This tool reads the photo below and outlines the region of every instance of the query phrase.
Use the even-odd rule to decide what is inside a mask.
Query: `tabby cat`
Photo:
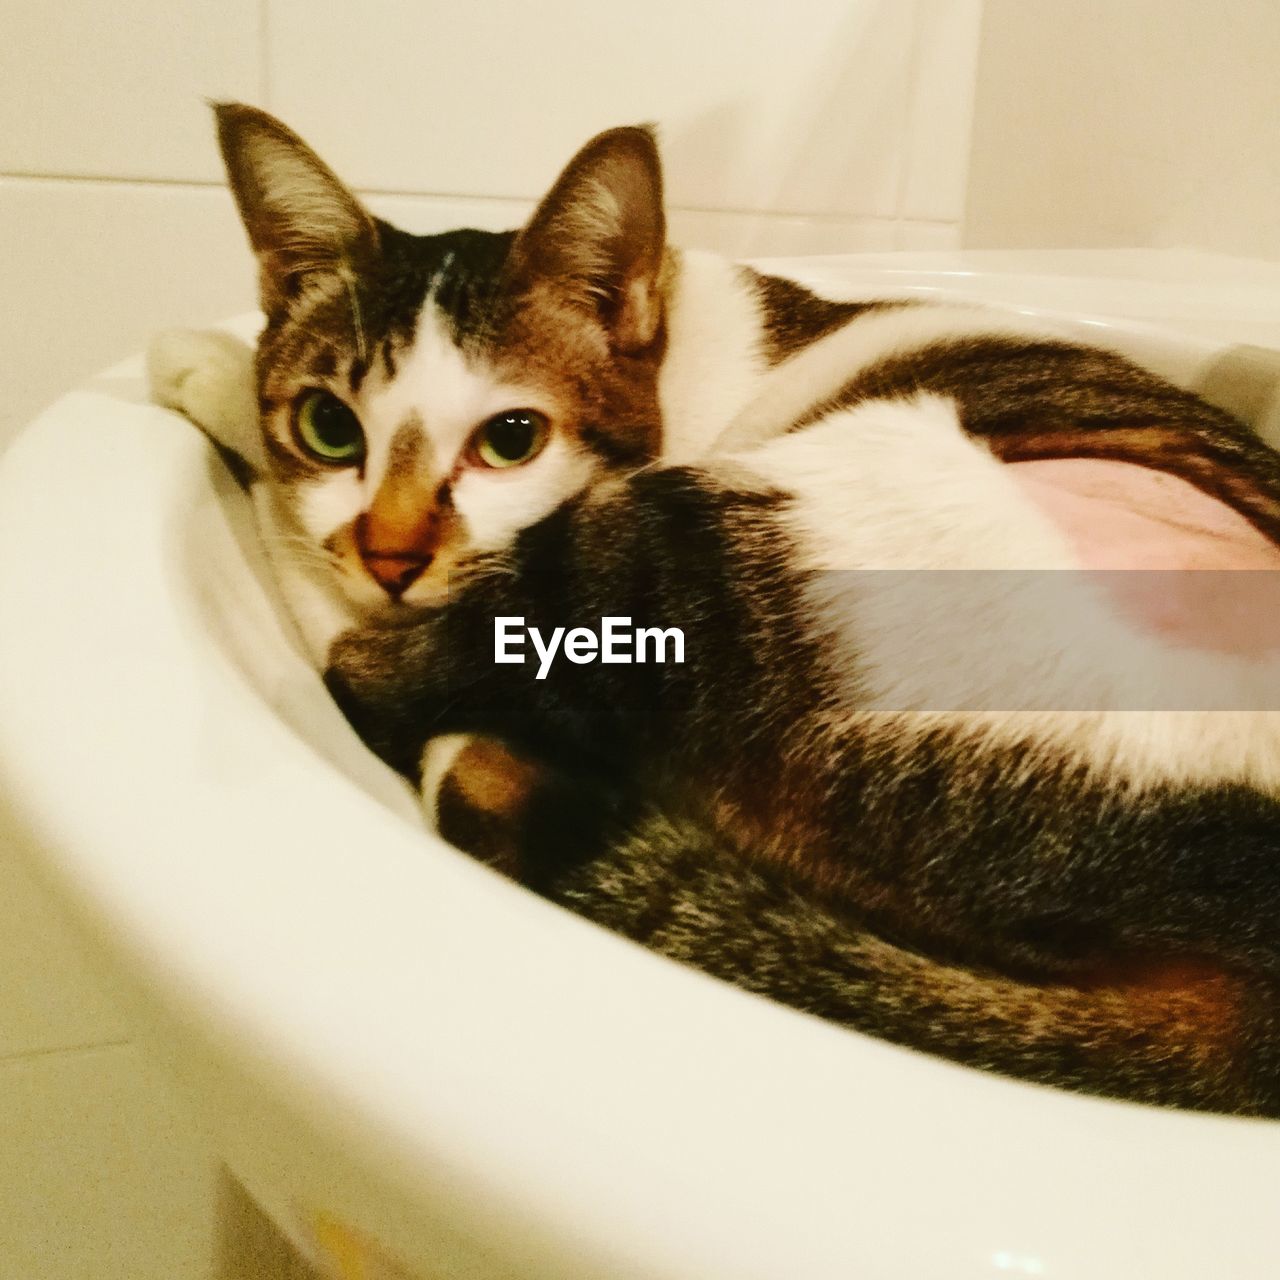
[[[418,786],[443,835],[549,897],[666,954],[804,1010],[971,1064],[1093,1092],[1247,1114],[1280,1114],[1280,805],[1280,718],[1267,654],[1217,653],[1153,634],[1113,582],[1089,574],[1104,514],[1122,507],[1157,547],[1210,546],[1209,563],[1280,567],[1280,460],[1234,419],[1122,358],[997,312],[894,300],[831,302],[783,279],[666,244],[659,160],[650,130],[616,128],[587,143],[519,232],[411,236],[372,216],[303,142],[263,111],[226,104],[216,110],[230,182],[259,264],[266,324],[255,355],[218,335],[169,334],[152,351],[154,390],[233,452],[257,503],[283,589],[333,693],[367,743]],[[620,616],[685,634],[684,663],[558,663],[550,673],[494,661],[494,618],[516,616],[545,633]]]

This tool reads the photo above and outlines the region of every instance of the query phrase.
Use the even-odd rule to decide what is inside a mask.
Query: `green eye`
[[[520,409],[496,415],[481,426],[473,438],[471,449],[475,458],[481,465],[496,469],[513,467],[528,462],[540,452],[548,439],[549,425],[545,416],[535,411]]]
[[[295,413],[295,434],[302,448],[311,455],[327,463],[354,464],[363,460],[365,449],[364,434],[356,414],[345,403],[326,391],[313,390],[306,393],[298,403]]]

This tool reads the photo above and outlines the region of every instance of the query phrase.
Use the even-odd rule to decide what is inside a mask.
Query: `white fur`
[[[993,743],[1065,754],[1141,786],[1163,779],[1210,781],[1236,778],[1280,787],[1280,712],[1246,710],[1198,711],[1141,710],[1181,705],[1236,708],[1280,706],[1280,662],[1219,656],[1176,648],[1130,626],[1083,572],[1064,538],[981,443],[964,436],[953,404],[933,396],[909,402],[874,402],[833,415],[821,424],[735,456],[731,462],[795,496],[787,519],[811,578],[809,610],[831,653],[837,686],[857,693],[847,716],[891,716],[891,738],[905,745],[913,735],[948,723]]]
[[[363,388],[358,408],[368,441],[366,476],[371,492],[377,489],[385,472],[390,441],[404,422],[419,419],[428,445],[430,470],[440,480],[451,474],[462,450],[474,429],[490,415],[514,407],[544,407],[527,402],[532,393],[527,387],[497,385],[488,369],[474,366],[453,341],[434,301],[429,296],[419,314],[410,348],[398,357],[396,375],[387,382],[379,372],[370,375]]]
[[[365,509],[367,488],[353,467],[319,470],[299,487],[297,506],[299,521],[317,546]]]
[[[665,436],[662,453],[665,461],[683,463],[705,456],[727,423],[755,396],[766,367],[760,351],[760,322],[755,294],[735,264],[710,253],[687,251],[680,255],[679,266],[667,313],[668,347],[658,384]]]
[[[466,520],[471,543],[480,550],[498,552],[510,547],[518,533],[542,520],[585,484],[593,468],[591,459],[563,436],[555,436],[538,457],[519,467],[491,472],[475,468],[463,472],[454,485],[454,503]]]
[[[432,829],[438,832],[439,828],[438,793],[441,785],[460,753],[472,739],[467,734],[449,734],[429,739],[424,749],[420,760],[421,776],[420,792],[423,802],[424,812]]]
[[[286,531],[290,528],[276,508],[269,486],[259,484],[253,490],[254,504],[264,543],[285,607],[293,620],[307,655],[318,670],[325,670],[332,642],[360,622],[360,610],[350,597],[337,589],[332,570],[312,556],[299,554],[293,541],[298,535]]]
[[[808,345],[760,378],[750,401],[730,420],[716,443],[716,453],[746,447],[785,431],[809,410],[840,390],[857,372],[890,357],[903,355],[944,340],[987,335],[1035,335],[1062,336],[1062,331],[1043,320],[970,306],[951,305],[926,307],[907,307],[870,313]]]
[[[515,408],[535,409],[555,423],[556,405],[545,402],[545,394],[530,386],[497,382],[488,368],[470,361],[452,340],[434,303],[429,298],[420,314],[411,349],[401,360],[396,375],[389,383],[375,377],[358,407],[369,444],[365,488],[369,502],[385,474],[389,443],[402,423],[418,418],[429,449],[429,471],[435,482],[453,476],[452,500],[468,531],[470,542],[480,550],[499,551],[509,546],[518,532],[546,516],[585,483],[590,469],[588,459],[563,435],[555,432],[542,452],[526,464],[506,469],[459,467],[459,460],[474,431],[491,416]],[[353,518],[363,507],[356,507],[346,518]]]

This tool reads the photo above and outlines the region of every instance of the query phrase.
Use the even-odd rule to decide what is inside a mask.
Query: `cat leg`
[[[431,739],[423,751],[420,793],[425,813],[436,834],[471,856],[515,880],[522,879],[522,818],[536,781],[532,769],[495,739],[452,733]]]
[[[250,479],[265,472],[265,463],[259,427],[253,348],[233,335],[217,330],[171,329],[154,336],[148,348],[146,364],[151,395],[155,402],[184,414],[220,448],[240,460]]]
[[[452,734],[430,739],[423,752],[420,791],[428,820],[440,836],[470,856],[539,892],[570,868],[599,855],[617,821],[612,794],[594,781],[575,777],[520,752],[500,739],[479,735]]]

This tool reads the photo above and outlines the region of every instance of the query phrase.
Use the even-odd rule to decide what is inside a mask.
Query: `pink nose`
[[[361,555],[366,569],[392,599],[399,599],[412,583],[420,577],[430,563],[432,557],[419,554],[362,550]]]

